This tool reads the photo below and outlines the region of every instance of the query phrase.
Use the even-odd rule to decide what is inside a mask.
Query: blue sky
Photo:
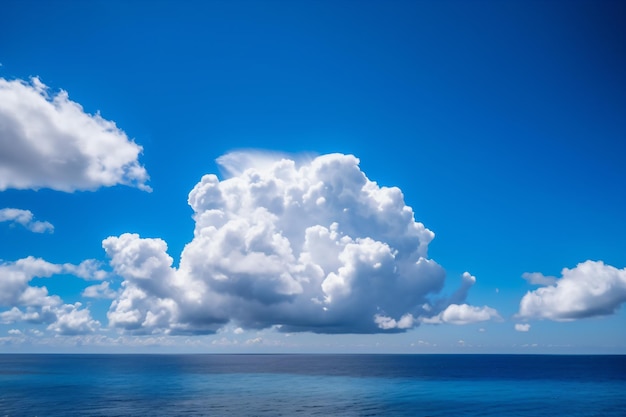
[[[496,2],[327,2],[323,1],[151,2],[7,1],[0,19],[0,206],[0,351],[401,352],[494,352],[601,353],[626,351],[626,244],[626,165],[626,40],[624,3],[602,1]],[[334,242],[332,248],[310,248],[301,242],[314,235]],[[219,189],[224,200],[187,202],[193,188],[197,197]],[[279,177],[280,159],[295,161],[276,190],[270,187]],[[432,242],[404,212],[410,206],[415,221],[434,233]],[[207,212],[218,209],[227,222],[217,223]],[[275,212],[270,197],[278,197],[285,208]],[[298,209],[287,210],[288,199],[300,199]],[[218,178],[200,182],[205,173]],[[263,195],[252,198],[260,183]]]

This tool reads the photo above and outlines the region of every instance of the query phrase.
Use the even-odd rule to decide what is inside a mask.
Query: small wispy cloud
[[[30,210],[26,210],[13,208],[0,209],[0,222],[8,222],[12,224],[18,224],[35,233],[53,233],[54,227],[50,222],[34,220],[34,215]]]
[[[547,286],[555,284],[558,278],[551,276],[545,276],[538,272],[534,272],[530,273],[526,272],[522,274],[522,278],[526,280],[529,284],[536,285],[542,285]]]

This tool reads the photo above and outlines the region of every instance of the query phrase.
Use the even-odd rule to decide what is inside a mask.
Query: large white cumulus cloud
[[[536,283],[545,283],[545,286],[529,292],[522,298],[518,315],[523,318],[548,319],[558,321],[567,321],[589,317],[613,314],[626,300],[626,268],[620,269],[607,265],[600,261],[592,261],[588,260],[571,269],[564,268],[560,279],[549,277],[544,277],[539,273],[525,274],[524,277],[533,276]]]
[[[190,193],[188,201],[194,212],[195,227],[193,240],[186,245],[178,268],[174,268],[165,243],[159,239],[145,239],[129,234],[106,239],[103,244],[116,273],[124,278],[122,294],[112,303],[109,318],[111,325],[136,333],[211,332],[230,321],[247,328],[278,326],[284,331],[309,331],[327,333],[363,333],[404,330],[420,323],[412,318],[436,315],[448,305],[437,307],[431,299],[444,285],[445,271],[435,262],[427,258],[428,245],[435,235],[414,219],[413,210],[405,204],[402,192],[397,187],[382,187],[365,177],[355,156],[338,154],[324,155],[299,164],[288,158],[272,158],[266,154],[236,153],[218,159],[231,177],[220,181],[216,175],[205,175]],[[461,302],[473,281],[456,293]]]
[[[144,167],[139,164],[138,157],[142,149],[111,121],[102,118],[99,114],[94,115],[86,114],[80,104],[70,100],[65,90],[51,96],[47,87],[37,77],[29,81],[0,79],[0,191],[10,188],[19,189],[35,189],[46,188],[69,192],[76,190],[93,190],[103,186],[122,184],[133,186],[146,190],[151,189],[145,184],[149,177]]]

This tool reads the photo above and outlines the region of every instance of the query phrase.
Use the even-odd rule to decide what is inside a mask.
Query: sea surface
[[[490,355],[22,355],[0,354],[0,417],[5,416],[431,416],[583,416],[626,417],[626,356]]]

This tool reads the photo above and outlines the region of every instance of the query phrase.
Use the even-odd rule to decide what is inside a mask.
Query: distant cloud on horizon
[[[451,304],[443,311],[434,317],[424,318],[421,322],[429,324],[449,324],[462,325],[492,320],[502,320],[496,310],[487,306],[479,307],[466,304]]]

